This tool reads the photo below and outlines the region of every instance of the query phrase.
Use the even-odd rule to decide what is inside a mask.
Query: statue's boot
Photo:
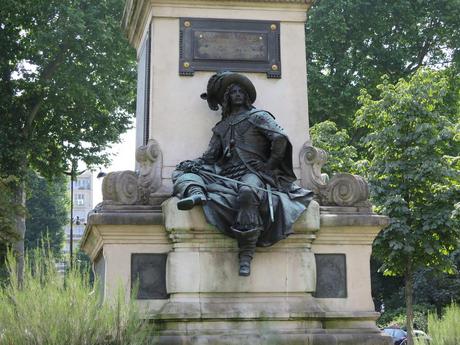
[[[232,227],[232,230],[237,240],[239,248],[239,276],[249,276],[250,272],[251,262],[254,255],[257,241],[261,232],[262,227],[258,227],[251,229],[242,231]]]
[[[199,205],[203,205],[207,202],[207,198],[206,196],[203,187],[193,185],[186,189],[186,197],[179,200],[177,204],[177,208],[180,210],[189,210],[193,208],[194,206]]]

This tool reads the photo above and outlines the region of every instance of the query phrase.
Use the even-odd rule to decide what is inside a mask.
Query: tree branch
[[[418,68],[422,66],[423,62],[424,59],[428,52],[430,47],[431,47],[431,41],[432,40],[429,39],[425,40],[422,46],[419,51],[418,55],[417,56],[417,60],[413,62],[406,67],[404,71],[406,74],[411,73],[418,69]]]
[[[53,61],[52,61],[44,68],[42,73],[37,83],[39,84],[43,82],[49,81],[54,75],[59,67],[63,62],[65,58],[65,54],[69,48],[69,44],[65,43],[61,45],[57,54]],[[33,123],[40,108],[43,103],[43,98],[39,98],[32,107],[32,108],[26,120],[26,123],[23,131],[25,139],[28,139],[31,135]]]
[[[417,60],[411,63],[404,71],[406,73],[411,73],[418,69],[418,68],[422,66],[424,58],[426,57],[435,37],[435,32],[432,32],[432,35],[430,36],[427,35],[427,39],[425,40],[424,41],[421,47],[417,56]],[[435,29],[439,27],[440,23],[439,19],[432,19],[428,28],[427,27],[427,31],[430,31]]]

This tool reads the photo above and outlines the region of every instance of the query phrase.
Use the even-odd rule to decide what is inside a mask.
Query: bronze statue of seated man
[[[174,194],[180,198],[178,205],[179,210],[187,210],[197,205],[202,205],[207,221],[227,235],[237,239],[239,250],[239,276],[250,276],[250,265],[257,246],[270,246],[291,234],[293,224],[307,207],[312,197],[312,193],[296,185],[296,178],[292,168],[292,146],[287,136],[270,113],[253,107],[256,96],[255,87],[248,78],[240,74],[229,72],[222,72],[212,76],[208,82],[207,91],[201,97],[207,100],[209,107],[213,110],[222,109],[222,120],[216,124],[207,150],[200,158],[181,162],[173,174]]]

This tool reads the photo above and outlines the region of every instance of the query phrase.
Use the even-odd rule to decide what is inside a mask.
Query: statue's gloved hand
[[[202,165],[201,161],[197,160],[187,160],[180,163],[176,166],[176,169],[187,173],[193,172],[194,173],[198,172],[201,169]]]

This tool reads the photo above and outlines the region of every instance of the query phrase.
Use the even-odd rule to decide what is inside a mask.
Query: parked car
[[[419,342],[419,344],[428,345],[429,345],[432,339],[424,332],[420,330],[414,330],[414,336]],[[402,340],[399,344],[400,345],[407,345],[407,336],[406,339]]]
[[[393,340],[394,345],[403,345],[406,343],[404,343],[407,339],[407,334],[404,330],[397,328],[386,328],[382,330],[384,331],[383,332],[391,336]]]
[[[432,339],[424,332],[420,330],[414,330],[414,334],[415,338],[421,341],[422,341],[422,343],[427,345],[430,344],[430,343]]]
[[[393,340],[394,345],[407,345],[407,332],[401,329],[397,328],[384,328],[383,332],[391,336]],[[416,339],[421,340],[423,344],[429,345],[431,341],[431,337],[430,337],[424,332],[420,330],[414,330],[414,335]]]

